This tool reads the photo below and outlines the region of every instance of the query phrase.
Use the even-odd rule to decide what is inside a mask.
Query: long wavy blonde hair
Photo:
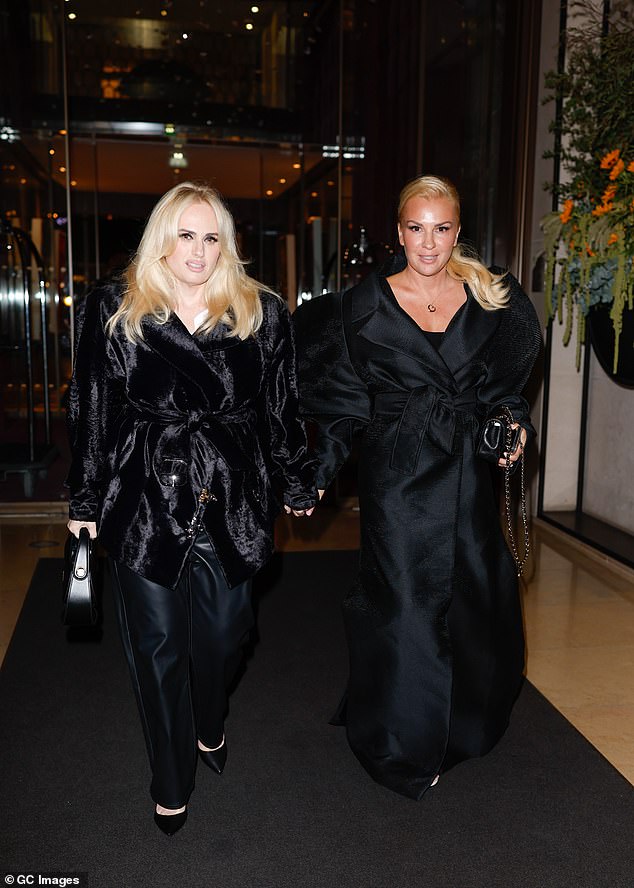
[[[150,315],[158,324],[165,324],[173,310],[175,279],[165,259],[176,249],[180,216],[192,204],[207,203],[217,216],[219,255],[215,268],[204,286],[204,296],[209,315],[199,330],[208,332],[220,322],[229,326],[229,335],[245,339],[256,332],[262,323],[262,307],[259,295],[260,290],[272,291],[247,275],[237,247],[234,221],[220,194],[206,183],[184,182],[175,186],[158,201],[149,218],[136,253],[123,274],[125,287],[121,305],[109,320],[107,327],[110,336],[118,322],[122,323],[125,336],[132,341],[143,339],[141,321]]]
[[[452,278],[468,285],[474,297],[485,310],[496,310],[507,306],[509,298],[509,285],[504,283],[505,274],[499,275],[493,274],[482,263],[476,255],[471,253],[460,243],[453,247],[452,254],[447,265],[447,272]],[[449,180],[441,177],[426,175],[411,180],[402,190],[399,197],[398,214],[399,222],[403,223],[405,206],[411,198],[433,199],[438,198],[446,198],[455,205],[458,223],[460,222],[460,199],[457,189]]]

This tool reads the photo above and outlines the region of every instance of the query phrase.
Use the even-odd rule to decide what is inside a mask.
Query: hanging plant
[[[609,304],[615,340],[613,373],[616,373],[624,311],[634,309],[634,88],[634,23],[631,0],[613,1],[609,20],[602,20],[592,3],[583,0],[572,4],[571,15],[574,23],[566,35],[567,61],[565,74],[550,73],[546,75],[546,86],[553,91],[546,100],[562,99],[562,112],[552,127],[559,147],[557,154],[565,176],[561,184],[548,186],[558,200],[559,208],[542,219],[546,259],[546,307],[548,316],[565,324],[563,342],[568,345],[576,325],[577,368],[580,364],[581,345],[585,340],[586,319],[591,309],[601,303]]]

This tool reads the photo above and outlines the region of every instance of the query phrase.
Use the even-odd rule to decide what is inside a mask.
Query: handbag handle
[[[513,416],[509,408],[504,406],[506,421],[506,427],[504,477],[505,507],[506,513],[508,540],[516,566],[518,578],[521,578],[523,570],[530,553],[530,536],[527,512],[525,478],[525,465],[524,446],[520,439],[519,445],[520,449],[520,511],[523,527],[524,555],[520,558],[513,530],[511,499],[511,459],[510,461],[513,433],[512,426]]]
[[[87,528],[83,527],[79,530],[78,546],[75,558],[73,571],[76,578],[82,580],[87,576],[89,568],[90,546],[90,536]]]

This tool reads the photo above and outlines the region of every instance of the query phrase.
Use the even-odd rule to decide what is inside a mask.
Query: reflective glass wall
[[[395,207],[401,186],[422,171],[451,176],[463,195],[463,232],[489,262],[513,264],[516,222],[512,198],[519,181],[515,113],[526,96],[520,76],[528,45],[514,0],[447,0],[443,5],[421,0],[333,0],[248,3],[213,0],[67,0],[22,0],[8,3],[0,21],[0,41],[8,75],[0,82],[0,217],[2,221],[0,276],[0,503],[63,500],[68,453],[64,429],[64,403],[70,371],[75,318],[87,289],[99,278],[123,268],[135,248],[146,217],[159,196],[177,182],[190,178],[210,181],[225,195],[235,216],[243,255],[251,261],[250,273],[279,290],[292,306],[332,288],[349,286],[373,269],[396,248]],[[538,11],[538,2],[521,5]]]

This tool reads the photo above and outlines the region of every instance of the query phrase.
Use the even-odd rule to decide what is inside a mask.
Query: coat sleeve
[[[271,343],[271,351],[264,381],[264,406],[262,420],[266,432],[267,458],[271,465],[272,476],[282,488],[284,504],[296,509],[305,509],[315,505],[318,500],[314,478],[315,462],[308,457],[308,448],[304,424],[299,411],[295,341],[291,318],[287,308],[278,300],[265,302],[265,332]]]
[[[122,408],[123,379],[112,341],[105,332],[105,324],[112,311],[110,293],[107,287],[95,289],[87,296],[83,320],[77,341],[75,364],[70,386],[67,421],[71,450],[71,464],[65,485],[70,489],[69,518],[82,521],[99,521],[103,479],[111,439],[118,415]]]
[[[342,317],[344,294],[334,293],[323,295],[300,306],[293,316],[298,340],[300,400],[301,413],[316,427],[314,454],[318,462],[316,481],[318,488],[326,489],[350,454],[355,433],[367,425],[371,417],[371,403],[367,388],[354,369],[348,350]]]
[[[530,420],[529,406],[522,394],[541,349],[542,343],[541,329],[534,307],[516,279],[509,273],[510,297],[508,308],[500,309],[503,313],[501,323],[490,347],[487,362],[487,377],[479,392],[479,399],[485,408],[487,416],[501,406],[508,406],[515,420],[526,429],[528,434],[527,443],[536,435]]]

